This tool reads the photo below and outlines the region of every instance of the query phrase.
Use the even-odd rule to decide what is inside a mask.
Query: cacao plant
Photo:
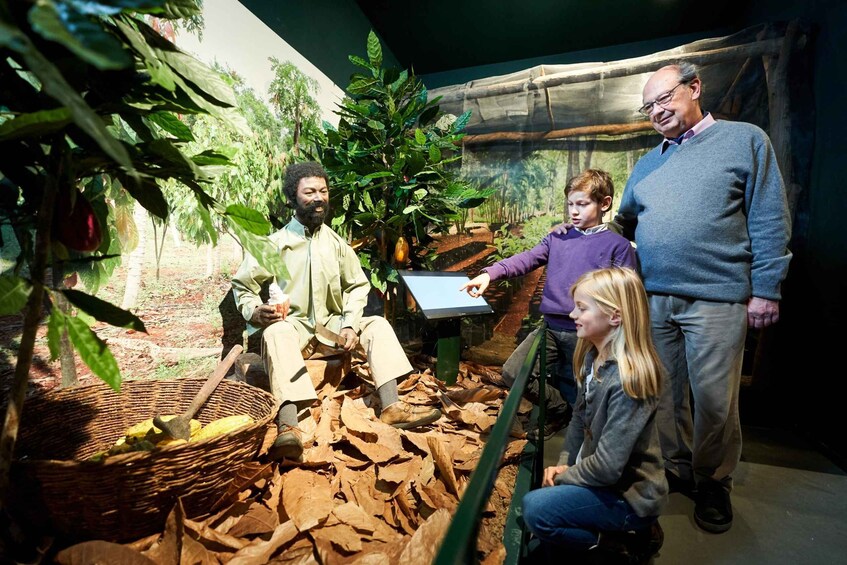
[[[278,277],[288,277],[284,265],[267,237],[272,225],[258,212],[239,204],[225,204],[210,196],[203,187],[211,179],[210,167],[230,164],[226,156],[210,149],[192,155],[185,150],[193,135],[179,116],[207,113],[238,125],[244,120],[231,110],[237,104],[231,88],[205,65],[179,50],[142,20],[145,15],[164,20],[183,18],[198,14],[197,3],[187,0],[0,0],[0,191],[0,227],[9,225],[16,241],[0,241],[3,246],[15,244],[19,250],[14,267],[0,274],[0,315],[23,313],[23,329],[0,442],[0,513],[9,484],[9,471],[26,391],[35,340],[45,301],[48,305],[47,336],[52,357],[57,357],[62,334],[68,334],[72,345],[94,374],[116,389],[120,388],[121,373],[109,349],[89,326],[95,320],[144,332],[144,324],[136,315],[90,294],[55,283],[63,278],[54,276],[48,285],[45,274],[48,266],[81,270],[113,258],[119,251],[121,238],[104,229],[117,208],[106,199],[115,182],[131,198],[159,218],[166,219],[171,208],[158,183],[172,178],[188,187],[198,203],[197,211],[213,242],[218,238],[211,217],[222,217],[246,249]],[[70,314],[53,305],[62,295],[77,311]],[[59,220],[54,230],[55,214],[70,214]]]

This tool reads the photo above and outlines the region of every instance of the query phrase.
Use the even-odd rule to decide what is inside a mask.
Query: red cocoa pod
[[[60,193],[56,201],[53,230],[54,238],[69,249],[81,252],[91,252],[97,249],[102,241],[102,234],[101,227],[93,208],[89,202],[78,189],[72,189]]]

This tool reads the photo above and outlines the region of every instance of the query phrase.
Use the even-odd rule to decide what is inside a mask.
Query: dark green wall
[[[844,110],[847,69],[847,4],[840,0],[808,0],[804,2],[780,0],[757,3],[748,15],[749,23],[800,18],[811,23],[816,32],[813,41],[814,63],[812,81],[815,110],[814,123],[814,149],[809,189],[798,204],[797,213],[800,219],[792,241],[793,259],[785,286],[781,320],[774,332],[774,357],[769,364],[773,367],[769,399],[774,416],[802,430],[831,449],[843,465],[847,460],[847,437],[843,433],[844,395],[831,392],[845,376],[844,360],[839,354],[847,350],[843,338],[847,316],[847,228],[847,199],[845,185],[847,177],[847,114]]]
[[[348,56],[354,54],[367,58],[366,43],[371,24],[353,0],[310,0],[306,2],[287,0],[238,0],[302,55],[315,65],[340,87],[344,88],[348,85],[350,76],[357,68],[349,61]],[[383,58],[387,66],[399,67],[395,56],[383,41]]]

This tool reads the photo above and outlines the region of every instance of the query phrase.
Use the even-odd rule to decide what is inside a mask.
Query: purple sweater
[[[629,241],[608,229],[586,235],[572,228],[565,234],[551,233],[532,249],[498,262],[482,270],[489,274],[492,281],[524,275],[541,266],[547,265],[547,281],[544,287],[540,309],[550,327],[554,329],[575,331],[575,326],[569,315],[575,306],[569,288],[584,272],[614,266],[636,268],[636,254]]]

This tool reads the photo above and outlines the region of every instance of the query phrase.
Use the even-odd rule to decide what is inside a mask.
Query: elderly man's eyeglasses
[[[651,102],[646,103],[638,109],[638,112],[645,116],[649,117],[653,111],[655,104],[664,107],[672,101],[674,91],[680,86],[687,83],[685,82],[680,82],[671,89],[661,94]]]

